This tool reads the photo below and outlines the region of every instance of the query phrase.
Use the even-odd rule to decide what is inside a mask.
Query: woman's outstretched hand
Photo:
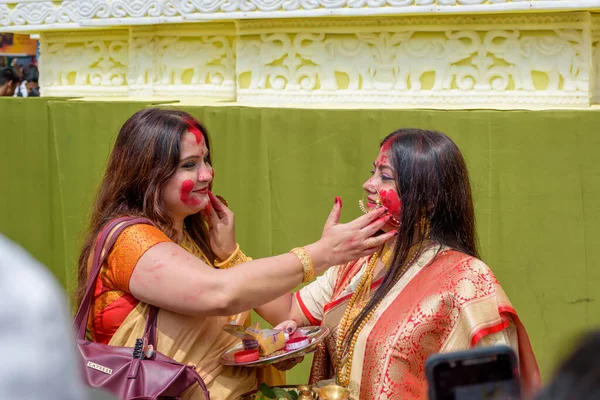
[[[210,202],[207,206],[201,213],[202,217],[209,224],[209,243],[216,256],[221,260],[226,260],[236,250],[235,229],[235,224],[234,213],[220,200],[209,191]]]
[[[382,229],[392,216],[385,207],[378,208],[350,222],[343,224],[339,223],[342,207],[341,199],[336,196],[336,201],[324,227],[321,239],[312,245],[310,250],[317,253],[315,259],[321,259],[325,258],[327,267],[346,263],[374,253],[377,248],[396,235],[397,231],[392,231],[373,236]],[[318,270],[317,265],[315,265],[316,272],[323,272]]]

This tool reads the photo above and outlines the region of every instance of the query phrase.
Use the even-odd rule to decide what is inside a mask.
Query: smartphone
[[[521,386],[518,371],[517,358],[514,351],[509,346],[491,346],[460,352],[436,354],[426,360],[426,372],[429,388],[429,400],[521,400]]]

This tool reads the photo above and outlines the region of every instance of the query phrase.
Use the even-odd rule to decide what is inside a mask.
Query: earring
[[[368,209],[365,205],[363,200],[362,199],[358,201],[358,202],[360,210],[365,214],[373,210]],[[395,227],[399,227],[401,224],[399,220],[392,216],[388,222],[391,225]],[[383,204],[381,199],[378,195],[378,197],[375,201],[376,207],[373,209],[383,206]]]
[[[369,212],[373,210],[365,206],[365,204],[364,199],[365,195],[363,192],[363,199],[360,199],[358,202],[360,210],[365,214],[369,213]],[[378,197],[376,200],[376,207],[374,208],[378,208],[382,206],[382,202],[380,198]]]
[[[359,207],[363,214],[367,214],[369,211],[365,206],[363,201],[362,199],[358,201]]]
[[[421,236],[425,238],[428,238],[430,234],[430,223],[428,219],[425,214],[425,209],[424,211],[423,209],[422,214],[420,221],[420,226],[419,228]]]

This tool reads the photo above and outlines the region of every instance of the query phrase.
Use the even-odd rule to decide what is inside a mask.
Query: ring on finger
[[[374,237],[371,237],[365,240],[365,245],[369,248],[376,247],[378,244],[378,239]]]

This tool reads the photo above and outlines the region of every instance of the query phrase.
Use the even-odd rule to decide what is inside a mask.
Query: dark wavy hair
[[[97,237],[102,228],[111,220],[124,216],[144,217],[150,219],[166,233],[171,239],[175,239],[176,231],[172,228],[173,222],[161,198],[162,191],[165,185],[175,172],[180,161],[180,143],[183,135],[191,126],[195,126],[202,132],[207,147],[210,151],[209,139],[206,129],[191,115],[182,111],[153,108],[149,108],[138,112],[126,121],[120,131],[108,160],[105,174],[100,186],[90,219],[86,239],[80,254],[78,266],[78,285],[75,295],[76,304],[80,303],[85,292],[88,278],[88,261]],[[189,234],[209,259],[214,259],[214,255],[208,244],[207,226],[198,213],[185,218],[184,224]],[[208,163],[212,161],[208,152]]]
[[[464,158],[456,145],[448,136],[440,132],[409,128],[397,130],[386,137],[379,146],[390,148],[390,158],[397,190],[402,205],[395,250],[390,266],[383,279],[382,283],[372,296],[365,307],[351,324],[344,339],[344,349],[347,351],[352,338],[368,314],[389,292],[403,273],[403,268],[408,261],[410,247],[417,246],[417,254],[423,253],[427,240],[451,248],[474,257],[479,258],[475,227],[474,211],[468,172]],[[419,224],[422,217],[427,219],[430,225],[428,238],[421,230]]]

